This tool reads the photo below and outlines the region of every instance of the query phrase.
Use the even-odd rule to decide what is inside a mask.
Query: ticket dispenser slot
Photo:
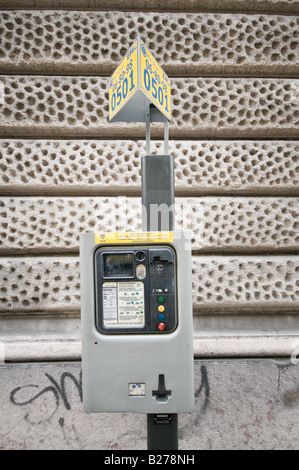
[[[176,258],[175,251],[170,247],[148,247],[139,246],[125,250],[121,248],[99,248],[95,254],[96,314],[96,325],[100,332],[106,334],[131,334],[138,333],[165,334],[173,331],[177,326],[176,297]]]

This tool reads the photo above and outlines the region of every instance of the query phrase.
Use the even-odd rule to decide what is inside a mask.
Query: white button
[[[138,264],[136,268],[136,277],[139,279],[144,279],[146,276],[146,266],[142,264]]]

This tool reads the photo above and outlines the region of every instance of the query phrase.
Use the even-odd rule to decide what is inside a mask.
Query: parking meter
[[[191,260],[190,235],[183,232],[159,232],[153,237],[153,231],[129,234],[80,234],[81,315],[82,319],[82,356],[83,404],[85,412],[117,412],[158,413],[161,419],[161,413],[176,413],[192,411],[194,403],[192,309],[191,286]]]

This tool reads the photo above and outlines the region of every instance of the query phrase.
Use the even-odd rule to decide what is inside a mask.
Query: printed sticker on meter
[[[136,42],[132,45],[121,63],[113,74],[109,81],[109,119],[111,120],[124,106],[131,98],[137,90],[138,84],[138,57],[137,48],[138,41],[134,41]]]
[[[143,92],[156,107],[166,116],[168,120],[171,120],[171,102],[170,81],[168,77],[148,50],[142,40],[140,40],[141,48],[140,61],[141,65],[140,70],[140,75],[141,83],[140,87]]]

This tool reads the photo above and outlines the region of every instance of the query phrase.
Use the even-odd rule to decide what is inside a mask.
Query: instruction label
[[[104,282],[102,286],[103,314],[103,322],[105,327],[113,328],[114,327],[122,328],[137,327],[143,327],[145,319],[144,308],[144,286],[143,282],[125,282]]]

